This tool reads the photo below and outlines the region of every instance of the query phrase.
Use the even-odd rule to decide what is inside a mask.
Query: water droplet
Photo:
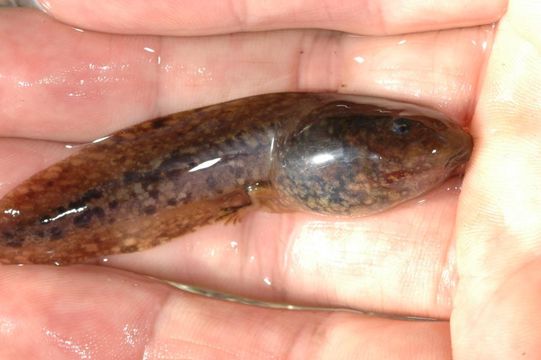
[[[15,329],[15,322],[14,324],[13,320],[5,318],[0,318],[0,334],[5,335],[10,335]]]
[[[355,57],[354,58],[355,62],[359,63],[360,64],[364,63],[365,62],[365,58],[361,56],[357,56]]]
[[[93,144],[98,143],[107,139],[111,136],[109,135],[107,136],[101,137],[92,141]]]
[[[125,343],[131,346],[135,346],[137,341],[137,337],[140,331],[136,328],[134,328],[128,324],[127,324],[123,326],[123,331],[125,342]]]
[[[13,216],[11,217],[16,217],[20,215],[20,210],[11,208],[3,211],[5,215],[6,214]]]
[[[86,96],[86,92],[74,91],[76,92],[71,92],[67,94],[70,97],[79,97]]]

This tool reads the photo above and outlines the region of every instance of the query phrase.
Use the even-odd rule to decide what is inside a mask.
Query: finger
[[[541,271],[539,256],[541,249],[541,199],[538,192],[541,169],[538,159],[541,151],[539,85],[541,81],[541,60],[539,49],[541,45],[539,17],[541,13],[541,3],[521,0],[511,3],[509,11],[500,24],[472,127],[474,134],[478,139],[472,164],[465,182],[458,222],[457,257],[460,282],[457,290],[453,320],[454,354],[459,358],[500,358],[539,357],[541,353],[541,338],[537,324],[541,321],[541,313],[539,309],[541,281],[538,275]]]
[[[0,30],[7,35],[0,53],[0,135],[68,141],[89,141],[135,123],[160,115],[208,104],[260,93],[287,91],[334,91],[384,97],[418,103],[438,109],[460,122],[467,117],[474,94],[478,74],[490,42],[491,30],[486,27],[385,38],[365,38],[318,31],[251,34],[205,38],[170,38],[117,36],[77,31],[31,11],[0,11]]]
[[[320,28],[360,34],[389,34],[417,32],[478,25],[494,22],[503,14],[506,4],[505,0],[443,1],[419,0],[368,0],[362,1],[348,0],[339,2],[310,0],[287,1],[283,0],[267,2],[245,0],[227,1],[211,0],[195,2],[161,0],[152,2],[119,0],[111,1],[90,1],[40,0],[41,7],[49,14],[62,21],[83,28],[107,32],[132,34],[181,35],[196,35],[225,34],[236,32],[299,28]]]
[[[0,287],[12,296],[0,298],[0,344],[10,344],[0,347],[1,358],[66,359],[75,357],[96,359],[173,358],[221,359],[238,358],[318,358],[322,359],[355,358],[361,353],[372,358],[391,357],[395,358],[442,359],[450,358],[448,324],[443,322],[404,321],[366,317],[350,313],[311,311],[293,311],[261,308],[207,299],[181,292],[163,284],[133,275],[91,267],[52,268],[48,267],[1,267]]]

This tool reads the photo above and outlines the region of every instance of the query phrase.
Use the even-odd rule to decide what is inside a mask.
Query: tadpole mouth
[[[463,138],[462,143],[458,151],[452,156],[448,159],[445,165],[446,169],[451,169],[459,167],[467,163],[471,156],[473,146],[473,142],[471,136],[469,135],[465,138]]]

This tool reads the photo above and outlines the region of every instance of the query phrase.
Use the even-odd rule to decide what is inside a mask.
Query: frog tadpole
[[[15,188],[0,200],[0,263],[77,263],[101,256],[138,251],[153,247],[213,222],[234,218],[236,213],[256,202],[275,211],[308,211],[331,215],[362,216],[383,211],[428,191],[456,173],[469,159],[473,145],[471,136],[459,126],[432,110],[386,100],[336,94],[278,93],[250,97],[178,113],[145,122],[117,132],[99,141],[84,146],[75,154],[36,174]]]

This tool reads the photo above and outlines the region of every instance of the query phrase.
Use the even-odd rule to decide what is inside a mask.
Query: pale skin
[[[504,0],[430,1],[275,1],[276,7],[262,8],[259,1],[206,1],[182,2],[159,0],[144,9],[129,1],[48,1],[49,17],[29,10],[1,10],[0,95],[0,196],[37,171],[70,154],[62,143],[90,141],[113,131],[159,115],[254,94],[283,91],[336,91],[411,101],[436,108],[472,130],[476,147],[460,192],[457,180],[415,202],[385,213],[361,219],[330,219],[307,214],[271,214],[259,211],[245,216],[239,224],[213,225],[146,252],[112,257],[104,265],[0,267],[0,358],[63,359],[215,359],[219,358],[364,359],[508,359],[541,357],[541,261],[541,200],[539,194],[541,139],[539,87],[541,80],[541,3],[536,0]],[[441,321],[407,321],[342,312],[272,310],[203,298],[176,290],[144,275],[188,283],[262,300],[436,318]],[[299,30],[219,36],[230,32],[305,27],[323,30]],[[387,35],[379,38],[338,35],[324,29],[336,29],[358,34]],[[466,25],[475,26],[467,29],[441,31]],[[496,28],[482,26],[500,20]],[[102,31],[75,31],[72,27]],[[423,30],[422,34],[395,35]]]

